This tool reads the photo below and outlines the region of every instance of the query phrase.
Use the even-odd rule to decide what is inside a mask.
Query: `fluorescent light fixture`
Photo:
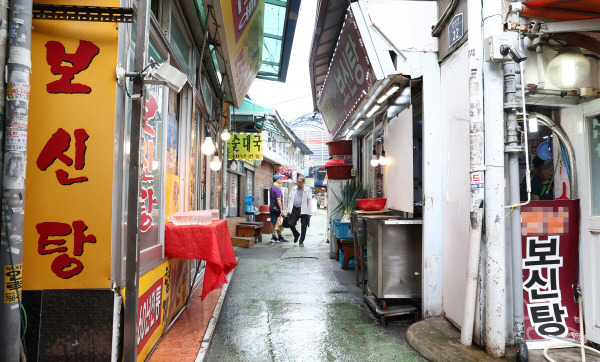
[[[531,118],[527,118],[527,119],[529,123],[529,132],[532,133],[537,133],[538,131],[538,125],[537,118],[535,117],[529,117]],[[548,137],[543,137],[546,138]]]
[[[399,86],[395,85],[386,92],[386,96],[388,97],[395,93],[399,88]]]
[[[361,127],[364,123],[364,120],[359,121],[355,126],[354,129],[355,131]]]
[[[377,103],[381,104],[382,103],[389,97],[387,96],[389,95],[385,94],[384,95],[380,97],[377,101]]]
[[[345,136],[346,139],[352,138],[351,137],[354,132],[354,130],[353,129],[349,129]]]
[[[376,111],[380,109],[380,105],[374,105],[367,114],[366,116],[367,118],[372,116]]]

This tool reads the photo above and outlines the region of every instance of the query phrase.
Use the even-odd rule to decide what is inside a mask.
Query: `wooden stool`
[[[353,239],[340,239],[334,236],[336,240],[337,244],[336,258],[339,262],[339,249],[342,249],[344,254],[344,258],[342,261],[342,269],[347,271],[349,259],[355,255],[354,250],[354,244]],[[356,267],[356,261],[355,263],[355,269]]]
[[[262,240],[262,234],[263,222],[258,222],[256,223],[241,223],[236,226],[236,235],[240,237],[250,237],[254,238],[256,236],[258,240]]]

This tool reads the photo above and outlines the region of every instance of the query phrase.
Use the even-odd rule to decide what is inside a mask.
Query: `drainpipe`
[[[517,92],[516,79],[520,69],[516,62],[511,61],[504,64],[505,101],[504,105],[507,124],[507,140],[505,151],[508,155],[509,178],[508,182],[511,205],[521,205],[519,167],[519,153],[523,151],[523,145],[520,145],[520,134],[517,119],[517,111],[520,107]],[[528,353],[524,338],[524,319],[522,269],[521,218],[521,207],[513,207],[509,209],[511,228],[512,282],[513,304],[513,324],[514,340],[517,351],[517,361],[528,361]],[[527,132],[527,123],[524,122],[523,132]]]
[[[483,66],[484,102],[483,107],[484,112],[485,142],[485,203],[484,207],[485,219],[485,245],[486,249],[485,258],[485,338],[486,352],[495,357],[499,357],[505,354],[506,330],[506,317],[505,313],[506,305],[506,270],[504,196],[504,128],[503,105],[503,89],[501,64],[494,62],[485,62]],[[493,36],[503,34],[502,13],[502,1],[483,1],[483,39]]]
[[[27,132],[27,128],[20,126],[22,120],[28,118],[31,64],[32,0],[14,0],[9,2],[11,10],[9,24],[11,31],[9,42],[9,59],[7,67],[6,121],[5,134],[4,160],[2,180],[2,218],[0,256],[3,278],[9,277],[3,284],[2,290],[10,290],[10,294],[3,294],[4,301],[0,301],[0,359],[7,361],[19,361],[21,354],[21,289],[23,252],[24,211],[25,189],[25,175]],[[11,300],[4,299],[12,295]]]
[[[483,184],[484,176],[484,132],[483,117],[482,56],[482,40],[481,33],[473,32],[468,40],[469,52],[469,67],[471,74],[469,80],[469,91],[470,113],[469,119],[470,133],[470,169],[471,191],[470,229],[465,289],[465,297],[461,330],[461,343],[467,345],[472,344],[477,294],[477,288],[479,273],[480,256],[483,210],[484,192]],[[482,20],[481,16],[482,6],[481,0],[468,0],[468,28],[475,29],[480,28]]]

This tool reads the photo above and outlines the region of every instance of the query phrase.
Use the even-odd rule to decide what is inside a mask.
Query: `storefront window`
[[[163,258],[162,237],[164,220],[163,215],[164,206],[163,191],[163,133],[164,110],[166,99],[164,86],[152,85],[145,88],[145,113],[142,125],[143,129],[140,141],[140,151],[142,158],[142,167],[140,211],[140,231],[139,235],[140,251],[140,269],[144,269]],[[125,138],[123,190],[123,223],[124,227],[122,232],[123,248],[125,245],[127,212],[127,199],[129,194],[128,183],[129,174],[128,174],[130,134],[132,121],[140,122],[140,120],[131,120],[131,103],[129,103]],[[158,49],[155,42],[151,39],[149,44],[148,63],[162,63],[165,58]],[[133,71],[135,31],[132,31],[129,55],[129,71]],[[132,87],[131,79],[127,84],[128,90]]]
[[[167,133],[166,156],[166,193],[165,212],[167,218],[171,216],[178,211],[180,192],[180,179],[178,169],[178,154],[179,132],[179,123],[177,117],[177,113],[176,97],[169,102],[169,110],[166,128]]]
[[[589,143],[590,157],[589,161],[590,167],[592,201],[591,199],[592,215],[596,216],[600,216],[600,115],[595,115],[586,118],[589,126]]]

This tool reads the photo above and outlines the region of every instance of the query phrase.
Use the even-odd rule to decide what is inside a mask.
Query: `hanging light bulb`
[[[548,65],[546,72],[550,81],[559,89],[573,89],[580,85],[589,75],[590,71],[590,63],[586,57],[580,52],[578,48],[566,48],[563,50],[559,50],[558,55],[552,59]]]
[[[375,154],[371,160],[370,163],[372,167],[376,167],[379,166],[379,160],[376,154]]]
[[[221,139],[226,142],[231,138],[231,134],[229,132],[227,128],[225,128],[221,134]]]
[[[215,151],[215,146],[210,136],[207,136],[204,141],[201,147],[201,149],[202,153],[206,155],[210,155],[214,153]]]
[[[212,159],[210,163],[210,166],[211,170],[216,171],[218,171],[221,167],[221,162],[218,156],[216,154]]]
[[[390,160],[390,159],[385,156],[385,150],[382,150],[382,153],[379,159],[379,164],[383,166],[389,164]]]

